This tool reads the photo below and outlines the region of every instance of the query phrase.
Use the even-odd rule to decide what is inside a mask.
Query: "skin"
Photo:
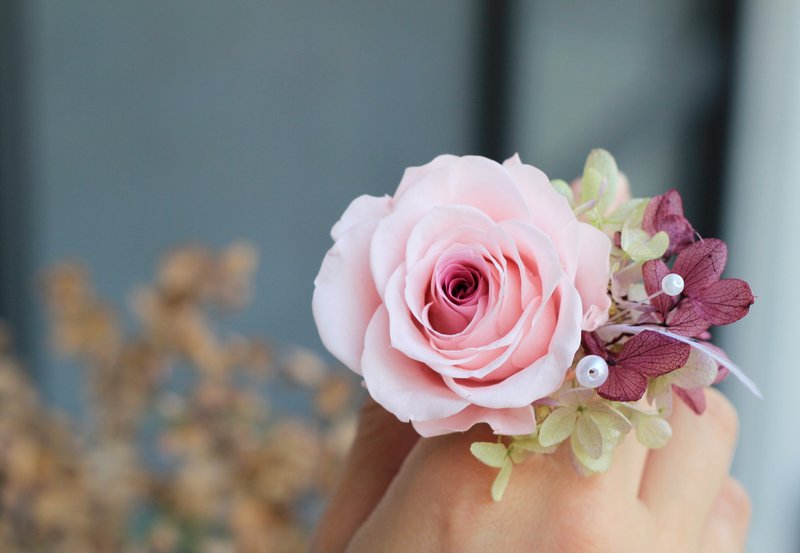
[[[677,399],[672,417],[673,437],[664,449],[648,451],[630,435],[618,448],[610,471],[587,478],[574,473],[564,447],[552,455],[536,455],[516,466],[508,489],[501,503],[493,503],[488,493],[496,471],[477,462],[468,451],[470,443],[492,439],[488,426],[478,425],[468,432],[420,440],[410,425],[401,423],[370,400],[364,405],[357,436],[337,487],[316,531],[312,553],[469,553],[533,551],[541,553],[614,553],[641,552],[734,553],[743,551],[751,512],[748,497],[742,486],[728,475],[739,426],[734,408],[718,391],[711,389],[706,392],[708,406],[703,416],[696,416]]]

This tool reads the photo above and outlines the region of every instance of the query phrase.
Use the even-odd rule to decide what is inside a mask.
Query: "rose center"
[[[462,255],[455,259],[443,260],[436,268],[432,277],[426,300],[427,306],[427,315],[432,329],[442,334],[452,335],[462,332],[474,318],[489,289],[485,267],[481,268],[482,258],[471,253]]]
[[[447,275],[441,285],[442,292],[449,301],[457,305],[463,305],[471,303],[475,299],[480,287],[482,276],[478,270],[473,267],[460,267],[448,275]]]

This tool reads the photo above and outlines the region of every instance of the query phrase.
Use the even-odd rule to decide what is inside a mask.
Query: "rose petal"
[[[363,337],[368,324],[381,302],[372,283],[368,260],[369,242],[377,224],[376,220],[357,224],[342,234],[326,255],[314,283],[315,287],[312,300],[312,311],[322,342],[331,354],[353,371],[360,374],[360,360],[363,349]]]
[[[580,298],[573,287],[561,285],[557,287],[560,303],[558,322],[552,337],[547,355],[503,380],[492,384],[478,383],[472,385],[467,381],[459,381],[449,377],[444,378],[445,384],[460,396],[476,404],[491,408],[520,407],[546,396],[555,391],[560,386],[580,343],[580,327],[582,318]]]
[[[580,236],[579,257],[577,263],[578,269],[575,276],[575,285],[582,299],[584,316],[581,330],[592,331],[608,320],[608,311],[611,305],[611,299],[608,292],[608,285],[610,280],[609,259],[612,244],[608,236],[588,224],[578,223]]]
[[[462,432],[468,430],[477,423],[488,423],[495,434],[508,435],[522,435],[534,433],[536,426],[536,422],[533,410],[531,406],[509,409],[489,409],[473,405],[470,405],[460,412],[447,418],[425,421],[414,421],[413,426],[421,436],[428,437],[440,435],[452,432]]]
[[[415,318],[409,310],[405,297],[404,285],[406,268],[404,262],[394,272],[387,283],[383,306],[389,315],[389,326],[390,344],[405,355],[417,361],[433,367],[455,365],[459,362],[473,358],[475,353],[455,352],[458,357],[449,358],[433,349],[430,342],[423,329],[415,323]]]
[[[389,315],[385,306],[380,306],[368,326],[364,340],[364,350],[361,361],[362,372],[366,386],[372,397],[385,408],[403,421],[429,420],[448,417],[461,411],[467,406],[468,402],[454,394],[443,384],[441,377],[423,364],[410,359],[389,344]]]
[[[518,157],[512,157],[503,164],[507,172],[516,184],[522,195],[530,215],[527,219],[520,219],[529,221],[546,234],[555,240],[560,234],[563,228],[576,220],[568,201],[554,189],[545,173],[535,167],[521,163]]]
[[[499,270],[496,263],[490,258],[496,250],[493,244],[482,244],[479,240],[484,238],[479,232],[471,237],[470,247],[460,244],[449,244],[449,240],[442,240],[432,245],[426,257],[408,269],[405,278],[403,294],[407,306],[417,321],[435,334],[437,333],[427,322],[422,312],[432,300],[432,276],[435,272],[437,265],[452,259],[469,257],[482,260],[481,267],[487,279],[487,299],[493,309],[496,305],[499,292]],[[401,264],[405,267],[409,267],[406,263]],[[448,336],[448,340],[455,339]],[[487,257],[492,262],[487,262]]]
[[[331,235],[334,241],[338,240],[343,234],[358,224],[367,221],[378,220],[386,216],[391,212],[392,202],[392,198],[388,196],[376,197],[369,195],[363,195],[354,199],[348,206],[338,222],[331,228]]]
[[[445,154],[438,156],[428,163],[422,166],[410,167],[406,168],[394,196],[397,197],[403,195],[406,190],[431,173],[444,170],[449,166],[458,161],[459,157],[454,155]]]
[[[523,197],[519,189],[502,165],[486,158],[475,156],[463,156],[435,173],[428,173],[419,180],[405,188],[402,194],[395,194],[395,209],[423,205],[429,207],[439,205],[464,205],[476,207],[495,221],[514,219],[530,220],[530,215]]]
[[[390,215],[380,220],[369,245],[370,269],[379,296],[383,298],[386,285],[391,275],[405,259],[407,242],[408,237],[415,224],[430,210],[424,206],[417,206],[411,209],[396,210]]]

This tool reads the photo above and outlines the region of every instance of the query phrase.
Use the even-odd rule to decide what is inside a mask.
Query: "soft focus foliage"
[[[251,278],[258,264],[254,248],[239,242],[218,253],[197,247],[182,248],[167,255],[159,266],[155,282],[137,290],[131,297],[134,324],[126,331],[123,316],[96,295],[85,269],[70,263],[55,268],[46,276],[44,288],[56,351],[79,362],[86,385],[86,424],[78,425],[46,409],[10,352],[8,336],[4,331],[0,356],[0,551],[70,553],[113,552],[136,553],[272,553],[305,551],[308,522],[326,491],[354,433],[354,383],[305,349],[277,353],[266,341],[218,331],[217,316],[246,307],[251,293]],[[311,404],[307,418],[284,416],[267,402],[271,394],[294,394]]]

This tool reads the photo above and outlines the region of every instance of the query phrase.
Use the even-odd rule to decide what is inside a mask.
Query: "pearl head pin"
[[[677,296],[684,290],[684,279],[678,274],[674,273],[666,274],[661,281],[661,290],[667,295],[672,297]]]
[[[601,357],[596,355],[589,355],[582,358],[578,363],[576,369],[576,377],[580,385],[586,388],[596,388],[600,386],[608,379],[609,369],[607,362]]]

